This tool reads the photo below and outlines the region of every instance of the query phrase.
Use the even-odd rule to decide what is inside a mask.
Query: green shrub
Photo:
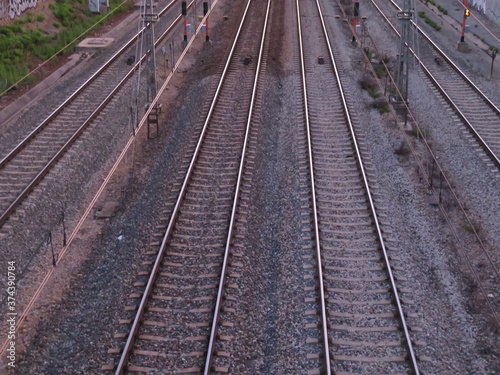
[[[441,26],[439,25],[428,17],[425,13],[426,12],[418,12],[419,17],[424,19],[425,23],[429,24],[432,27],[437,31],[441,30]]]
[[[372,107],[377,109],[380,114],[390,112],[390,108],[386,98],[385,97],[381,97],[376,99],[375,99],[373,103],[372,102]]]
[[[439,4],[437,7],[440,12],[446,15],[448,14],[447,10],[441,6]]]
[[[49,7],[52,11],[55,17],[61,21],[64,26],[71,26],[72,22],[76,18],[75,13],[75,9],[71,6],[62,1],[58,0],[56,2],[49,5]]]
[[[386,71],[384,66],[383,65],[379,65],[374,68],[374,69],[377,76],[378,77],[380,78],[381,77],[385,74]]]
[[[14,24],[15,25],[6,25],[0,26],[0,37],[2,34],[8,37],[12,37],[14,34],[22,32],[22,27]]]
[[[372,77],[365,76],[359,81],[361,88],[367,90],[367,91],[371,97],[376,98],[380,97],[381,95],[378,91],[378,85],[375,79],[371,78]]]
[[[45,19],[45,15],[43,14],[38,14],[36,17],[36,21],[39,22],[43,22]]]
[[[474,230],[472,226],[467,222],[463,223],[462,224],[462,228],[466,231],[472,233]]]

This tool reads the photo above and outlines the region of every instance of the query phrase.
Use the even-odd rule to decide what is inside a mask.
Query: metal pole
[[[62,215],[62,219],[63,235],[63,246],[66,246],[67,244],[66,228],[65,225],[65,213],[63,209]]]
[[[358,0],[354,0],[353,6],[354,4],[353,23],[353,29],[352,42],[355,43],[356,41],[356,33],[357,19],[359,15],[359,2]]]
[[[408,94],[408,81],[410,38],[412,14],[411,7],[411,0],[404,0],[403,8],[402,12],[398,12],[397,16],[402,22],[402,30],[400,40],[400,52],[398,57],[397,76],[397,84],[400,94],[399,100],[403,101],[407,104]]]
[[[469,12],[468,7],[468,0],[464,0],[464,2],[463,4],[465,8],[464,13],[462,24],[462,29],[460,42],[465,42],[464,35],[465,34],[466,18],[467,18],[469,14],[467,13]]]
[[[56,259],[54,251],[53,243],[52,238],[52,233],[50,230],[49,234],[49,238],[48,236],[49,243],[51,247],[52,259],[52,263],[55,268],[56,264]]]
[[[491,56],[492,58],[490,74],[490,81],[492,78],[494,62],[495,56],[496,58],[497,51],[498,50],[494,49],[493,48]]]

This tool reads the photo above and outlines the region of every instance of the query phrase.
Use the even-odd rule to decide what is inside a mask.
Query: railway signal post
[[[462,23],[461,37],[457,47],[457,50],[461,52],[468,52],[470,51],[466,42],[465,41],[465,34],[467,18],[472,14],[468,8],[468,0],[464,0],[463,4],[465,9],[464,8],[464,13]]]
[[[490,54],[492,59],[490,73],[490,80],[492,79],[494,63],[495,58],[498,52],[498,48],[492,47],[490,47],[491,54],[490,52]]]
[[[209,41],[209,20],[207,16],[205,23],[206,41]],[[204,16],[206,16],[207,15],[209,6],[208,7],[208,2],[204,1],[206,2],[203,2],[203,6]]]
[[[187,39],[187,18],[186,20],[187,12],[187,5],[186,1],[182,1],[182,14],[183,18],[184,34],[184,40],[186,43]]]
[[[359,0],[354,0],[353,6],[354,4],[353,21],[353,30],[352,43],[355,43],[356,41],[356,34],[357,20],[359,16]]]
[[[145,25],[144,39],[145,37],[144,43],[147,55],[145,72],[146,74],[146,110],[148,110],[157,93],[156,68],[154,26],[158,19],[158,15],[154,13],[152,0],[144,0],[141,17],[144,27]],[[158,126],[158,122],[159,108],[155,106],[149,114],[147,119],[148,133],[148,138],[152,138],[151,127],[152,125],[156,126],[156,130],[155,134],[159,135]]]

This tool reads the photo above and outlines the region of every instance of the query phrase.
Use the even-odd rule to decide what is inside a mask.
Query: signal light
[[[354,2],[354,17],[358,17],[359,15],[359,2],[355,1],[357,2]]]

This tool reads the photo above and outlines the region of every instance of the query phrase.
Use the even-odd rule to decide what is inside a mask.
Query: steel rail
[[[31,141],[39,133],[70,103],[85,89],[95,80],[114,62],[135,42],[136,38],[144,32],[145,28],[144,26],[141,30],[130,39],[110,58],[94,73],[73,93],[66,99],[45,119],[33,130],[0,161],[0,170]],[[160,17],[173,6],[176,0],[172,0],[158,15]]]
[[[479,142],[480,145],[496,166],[500,169],[500,155],[496,155],[494,151],[490,148],[488,144],[478,132],[462,111],[458,107],[458,106],[439,83],[413,49],[409,47],[409,50],[416,59],[422,68],[424,72],[441,93]],[[452,67],[456,71],[457,71],[476,93],[480,95],[487,105],[500,116],[500,110],[496,106],[467,76],[430,38],[421,28],[412,21],[413,24],[417,29],[438,52]],[[375,2],[374,0],[371,0],[372,3],[385,20],[398,36],[400,38],[400,34],[396,28]],[[401,10],[397,4],[395,4],[393,0],[389,0],[397,9]]]
[[[251,125],[258,83],[266,37],[266,32],[268,21],[271,1],[268,0],[261,41],[257,65],[249,107],[248,115],[244,140],[234,197],[226,244],[224,252],[224,256],[218,290],[211,331],[203,375],[209,375],[213,361],[213,356],[216,338],[218,333],[221,308],[224,290],[231,244],[238,202],[239,204],[240,187],[243,176],[243,171],[246,157],[246,153]]]
[[[310,173],[312,200],[314,230],[315,236],[315,248],[316,252],[319,286],[321,313],[321,329],[323,341],[323,345],[325,368],[325,374],[332,374],[329,344],[328,333],[328,329],[324,280],[323,276],[320,238],[318,212],[317,205],[315,176],[314,171],[314,160],[312,148],[312,140],[310,123],[309,118],[308,99],[306,83],[306,77],[304,53],[301,26],[299,0],[296,0],[296,5],[299,43],[302,84],[304,99],[304,114],[306,125],[309,167]]]
[[[253,0],[248,0],[242,19],[237,32],[215,93],[213,98],[189,166],[188,168],[175,205],[159,250],[144,292],[139,305],[129,334],[115,373],[115,375],[121,375],[126,366],[135,338],[145,311],[146,305],[158,275],[161,263],[166,252],[167,244],[170,239],[183,200],[196,162],[217,102],[225,78],[227,74],[230,62],[233,56],[236,45],[251,2]]]
[[[353,125],[350,114],[339,73],[326,27],[319,0],[316,0],[316,3],[320,17],[323,30],[327,43],[330,57],[338,85],[343,107],[350,132],[352,136],[352,141],[355,149],[358,162],[369,204],[372,216],[376,229],[377,235],[391,286],[392,291],[394,295],[394,299],[405,338],[405,341],[413,370],[414,375],[420,375],[419,367],[417,361],[409,331],[406,321],[398,290],[392,270],[381,228],[378,218],[374,201],[371,192],[370,186],[363,162],[362,157],[356,137],[356,132]]]
[[[5,211],[0,215],[0,228],[6,223],[10,216],[22,202],[36,187],[50,171],[52,168],[64,155],[77,140],[85,130],[111,100],[126,82],[135,72],[139,67],[143,60],[148,56],[146,52],[134,65],[124,77],[106,97],[59,150],[15,199]],[[172,30],[177,24],[181,20],[182,16],[180,14],[165,31],[160,36],[155,43],[155,46],[159,44]],[[194,2],[194,0],[189,5],[190,8]]]

